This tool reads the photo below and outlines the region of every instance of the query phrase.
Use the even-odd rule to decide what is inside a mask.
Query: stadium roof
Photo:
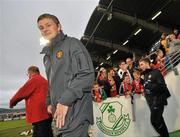
[[[180,11],[180,0],[100,0],[98,5],[92,14],[85,30],[84,35],[81,39],[86,46],[92,56],[95,67],[99,66],[102,62],[106,65],[110,66],[117,63],[119,60],[124,59],[128,57],[132,57],[134,53],[141,56],[142,55],[149,51],[153,44],[158,41],[160,37],[162,32],[171,33],[173,26],[179,29],[180,25],[180,17],[179,19]]]

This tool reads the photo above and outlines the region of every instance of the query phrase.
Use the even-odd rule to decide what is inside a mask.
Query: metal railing
[[[175,75],[176,75],[180,74],[179,73],[176,67],[180,62],[180,49],[177,50],[177,51],[171,54],[166,56],[165,59],[164,63],[165,61],[165,66],[161,68],[161,72],[164,74],[166,74],[172,70],[172,72],[173,70]]]

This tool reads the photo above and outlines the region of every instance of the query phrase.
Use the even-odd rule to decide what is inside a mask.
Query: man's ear
[[[59,33],[62,29],[61,28],[61,24],[59,22],[58,27],[58,28]]]

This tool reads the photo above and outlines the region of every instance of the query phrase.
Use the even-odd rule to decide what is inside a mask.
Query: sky
[[[43,46],[40,46],[39,39],[41,36],[36,23],[38,16],[44,13],[48,13],[53,14],[58,17],[61,23],[63,32],[69,35],[80,39],[83,35],[87,24],[93,11],[98,4],[98,0],[0,0],[0,108],[8,108],[10,99],[18,90],[28,79],[27,75],[27,68],[32,65],[35,65],[39,67],[42,75],[46,77],[42,60],[43,56],[39,54]],[[24,107],[24,102],[20,102],[15,108],[20,108]]]

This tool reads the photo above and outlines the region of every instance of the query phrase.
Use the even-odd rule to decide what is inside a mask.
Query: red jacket
[[[132,84],[134,88],[135,92],[135,93],[140,94],[142,94],[144,92],[144,88],[142,84],[139,82],[141,81],[133,80]]]
[[[45,103],[46,97],[48,90],[48,84],[47,80],[40,75],[38,74],[34,74],[17,92],[12,98],[10,101],[10,107],[12,107],[16,105],[19,102],[24,99],[25,99],[26,109],[26,120],[28,123],[32,123],[40,121],[47,119],[51,117],[48,113],[46,107]]]

